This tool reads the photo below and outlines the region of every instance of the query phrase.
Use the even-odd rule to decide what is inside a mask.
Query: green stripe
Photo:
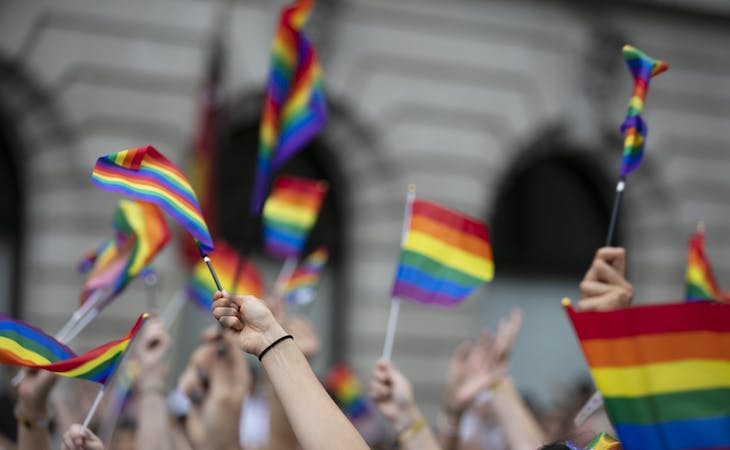
[[[687,284],[687,298],[712,300],[714,298],[712,294],[701,287],[697,285],[693,284]]]
[[[730,388],[719,388],[715,389],[698,390],[633,398],[623,397],[604,398],[605,405],[614,423],[631,424],[650,424],[663,422],[730,415]],[[693,374],[687,374],[689,378]]]
[[[108,359],[99,365],[95,366],[90,370],[74,377],[75,378],[81,378],[91,380],[101,373],[105,371],[109,366],[115,364],[117,360],[121,354],[121,352],[117,352],[114,356]]]
[[[8,330],[0,332],[1,335],[17,343],[22,347],[43,357],[52,363],[59,360],[59,357],[55,355],[45,347],[32,339],[29,339],[13,331]]]
[[[286,222],[278,219],[271,218],[266,220],[265,226],[282,233],[292,236],[300,236],[306,233],[306,228]]]
[[[403,250],[400,259],[400,264],[418,268],[435,276],[446,279],[462,286],[478,286],[484,283],[482,280],[433,260],[421,254],[407,250]]]

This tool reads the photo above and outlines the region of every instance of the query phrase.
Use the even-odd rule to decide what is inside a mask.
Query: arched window
[[[560,303],[562,297],[570,297],[574,302],[578,300],[578,284],[588,267],[596,250],[604,245],[611,208],[613,183],[586,153],[562,148],[523,156],[507,174],[499,188],[490,221],[496,271],[495,280],[489,285],[487,301],[480,303],[483,322],[494,326],[497,319],[508,314],[511,308],[518,306],[525,311],[525,322],[513,356],[512,371],[520,386],[542,403],[552,402],[556,386],[571,387],[578,378],[588,376],[582,354]],[[540,370],[541,377],[534,377],[535,370]]]

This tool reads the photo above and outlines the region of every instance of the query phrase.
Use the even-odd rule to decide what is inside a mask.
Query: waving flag
[[[142,325],[147,316],[146,314],[140,316],[130,331],[122,338],[102,345],[81,355],[74,354],[70,349],[38,329],[0,313],[0,363],[10,365],[46,370],[62,376],[93,381],[104,384],[110,379],[126,349]]]
[[[280,257],[297,257],[305,245],[309,233],[316,221],[328,187],[327,182],[290,176],[281,176],[276,179],[271,194],[266,201],[263,212],[263,227],[265,247],[270,255]]]
[[[490,242],[486,225],[472,218],[445,208],[435,203],[422,200],[414,200],[411,206],[409,226],[403,245],[392,293],[393,297],[404,298],[418,302],[443,306],[453,306],[467,297],[479,286],[491,280],[493,276],[494,267]]]
[[[223,242],[216,242],[216,252],[210,256],[212,263],[216,266],[221,283],[229,288],[234,292],[262,298],[263,294],[263,285],[260,273],[251,261],[245,259],[241,260],[242,256]],[[212,298],[217,289],[208,272],[207,266],[201,260],[194,268],[187,285],[187,291],[190,298],[204,310],[210,312],[212,308]]]
[[[104,190],[123,194],[158,205],[169,214],[194,237],[202,253],[213,251],[213,242],[204,219],[196,196],[182,171],[153,147],[147,146],[125,150],[98,158],[92,174],[92,181]]]
[[[710,264],[705,252],[704,237],[704,233],[699,231],[690,238],[688,248],[688,256],[686,272],[686,301],[707,300],[711,300],[721,302],[730,302],[730,298],[720,290],[715,278]]]
[[[260,129],[260,138],[252,202],[252,212],[256,214],[260,213],[272,173],[277,170],[321,130],[327,119],[326,104],[322,84],[322,73],[315,50],[301,29],[307,21],[313,5],[314,0],[299,0],[282,10],[273,44],[270,73],[263,108]]]
[[[111,288],[107,301],[119,294],[127,285],[130,280],[138,276],[170,239],[170,231],[160,209],[156,206],[146,202],[122,199],[119,203],[114,215],[113,223],[116,235],[114,239],[107,240],[94,251],[86,254],[79,265],[79,269],[89,273],[82,292],[81,299],[82,305],[93,291],[104,288]]]
[[[622,53],[634,80],[634,89],[630,100],[626,117],[621,127],[621,131],[624,136],[624,148],[620,176],[624,177],[638,168],[642,159],[647,130],[646,125],[641,116],[649,84],[651,78],[662,73],[668,69],[668,65],[663,61],[653,59],[634,47],[627,45],[623,49]]]
[[[324,247],[319,247],[310,254],[297,268],[285,283],[283,295],[284,300],[289,303],[306,304],[314,300],[316,296],[316,289],[318,285],[323,271],[328,259],[328,250]]]
[[[603,396],[605,406],[625,450],[677,450],[730,448],[730,305],[708,302],[696,302],[641,306],[601,312],[575,312],[566,300],[566,309],[576,332],[597,387]]]
[[[331,369],[324,382],[326,388],[349,419],[355,421],[372,413],[359,381],[348,365],[344,364],[339,364]]]

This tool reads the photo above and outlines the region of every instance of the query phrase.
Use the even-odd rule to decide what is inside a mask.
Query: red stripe
[[[617,338],[644,335],[682,332],[691,331],[709,331],[721,333],[730,333],[730,304],[724,304],[713,302],[691,302],[685,303],[637,306],[610,311],[603,311],[577,312],[570,308],[566,308],[580,340]]]
[[[411,212],[412,216],[426,216],[444,225],[464,233],[470,234],[484,240],[489,241],[488,231],[485,224],[470,217],[425,200],[414,200]]]
[[[288,176],[280,176],[275,181],[272,191],[281,190],[289,190],[307,194],[310,195],[315,195],[320,197],[324,195],[328,188],[328,183],[324,181],[298,177]]]

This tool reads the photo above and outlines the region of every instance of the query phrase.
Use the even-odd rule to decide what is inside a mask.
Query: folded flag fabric
[[[324,181],[291,176],[280,176],[275,181],[271,194],[267,199],[263,211],[263,228],[265,248],[270,255],[283,258],[292,257],[297,257],[305,245],[309,232],[315,224],[326,193],[329,185]]]
[[[699,231],[692,235],[688,243],[688,255],[686,273],[686,301],[709,300],[723,302],[730,302],[730,297],[721,291],[715,277],[705,251],[704,238],[704,233]]]
[[[147,146],[125,150],[101,157],[97,161],[92,174],[92,181],[98,186],[105,190],[122,194],[157,205],[169,214],[192,235],[201,251],[207,253],[213,251],[213,242],[200,208],[197,198],[187,179],[180,169],[152,146]]]
[[[360,382],[347,364],[340,364],[333,367],[325,378],[325,387],[348,418],[353,422],[372,414],[367,400],[362,390]]]
[[[50,371],[62,376],[93,381],[104,384],[110,379],[129,344],[133,339],[146,318],[146,314],[141,315],[128,333],[120,339],[109,342],[80,355],[77,355],[67,347],[42,331],[20,321],[14,320],[0,312],[0,363],[8,365],[19,366]]]
[[[634,81],[634,88],[628,107],[626,117],[621,127],[621,131],[624,136],[624,146],[620,177],[624,177],[638,168],[641,162],[647,133],[647,127],[641,116],[649,85],[650,79],[655,76],[660,74],[668,69],[668,65],[663,61],[653,59],[634,47],[627,45],[623,47],[622,53]]]
[[[328,259],[328,252],[326,247],[319,247],[307,256],[303,262],[299,265],[284,285],[283,295],[284,301],[288,303],[305,304],[312,302],[316,297],[316,290]]]
[[[215,266],[222,285],[233,292],[263,298],[263,285],[261,276],[257,268],[250,260],[246,259],[223,242],[217,241],[216,246],[216,252],[210,255],[211,261]],[[193,302],[204,310],[210,312],[212,308],[212,298],[217,290],[216,286],[210,275],[206,265],[203,261],[199,261],[194,268],[187,285],[187,292],[189,297]],[[238,274],[235,273],[238,268]]]
[[[259,214],[266,195],[268,185],[271,175],[301,149],[319,132],[326,122],[327,118],[326,102],[322,84],[322,72],[315,49],[302,30],[314,5],[314,0],[298,0],[282,10],[273,44],[270,73],[262,113],[260,129],[260,138],[251,209],[253,213]]]
[[[565,301],[567,312],[576,332],[596,385],[603,397],[605,406],[625,450],[673,450],[730,449],[730,305],[710,302],[695,302],[641,306],[608,311],[575,312]]]
[[[170,240],[170,231],[160,208],[153,204],[137,200],[122,199],[119,203],[114,215],[113,223],[116,238],[107,240],[98,247],[96,251],[87,253],[78,267],[89,272],[81,296],[82,305],[93,292],[103,288],[110,288],[106,301],[110,300],[116,296],[126,287],[130,280],[138,276]]]
[[[452,306],[462,301],[479,286],[493,279],[494,266],[491,247],[487,228],[485,224],[465,215],[448,209],[435,203],[419,199],[412,201],[409,217],[409,225],[403,244],[392,292],[393,297],[409,299],[417,302],[442,306]]]

